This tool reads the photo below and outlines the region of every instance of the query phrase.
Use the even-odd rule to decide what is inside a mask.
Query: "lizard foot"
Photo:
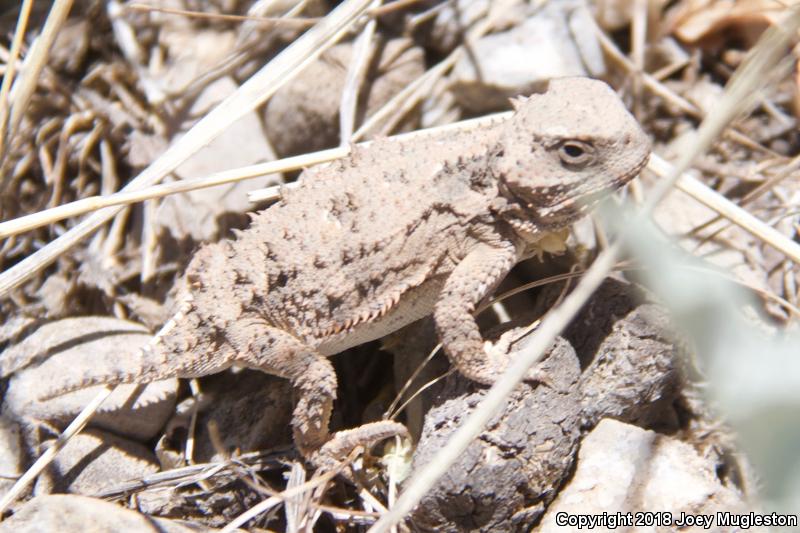
[[[520,348],[512,346],[521,339],[519,329],[513,329],[503,333],[495,342],[484,341],[484,352],[491,362],[492,367],[498,369],[498,375],[506,370],[512,359]],[[529,368],[524,378],[526,382],[543,384],[553,389],[552,381],[547,373],[538,364],[533,367]]]
[[[309,461],[315,466],[323,470],[329,470],[335,468],[356,446],[363,446],[367,449],[382,440],[398,435],[404,439],[411,439],[407,429],[403,424],[391,421],[381,421],[366,424],[349,430],[345,430],[334,433],[326,443],[308,457]]]

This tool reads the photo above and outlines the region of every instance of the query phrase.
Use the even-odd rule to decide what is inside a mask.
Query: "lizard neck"
[[[513,231],[521,237],[524,241],[529,242],[537,239],[545,228],[536,216],[534,212],[527,208],[525,201],[517,196],[502,180],[497,180],[497,187],[498,195],[490,205],[491,212],[499,219],[503,221],[510,226]]]
[[[494,216],[506,224],[515,235],[524,243],[524,247],[527,251],[525,256],[539,255],[543,252],[554,253],[562,253],[565,249],[565,242],[568,235],[568,228],[563,225],[551,225],[544,222],[536,216],[535,211],[530,210],[524,200],[517,197],[507,188],[503,182],[499,181],[498,190],[499,194],[490,205],[490,209]]]

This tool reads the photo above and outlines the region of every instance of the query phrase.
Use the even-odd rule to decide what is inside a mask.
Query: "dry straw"
[[[445,446],[432,457],[426,468],[418,470],[391,510],[370,528],[369,533],[387,532],[403,520],[465,451],[494,415],[501,410],[510,394],[523,380],[529,369],[540,360],[557,335],[567,326],[614,267],[626,235],[624,231],[617,241],[601,253],[573,291],[564,299],[563,303],[548,314],[534,333],[526,349],[518,353],[505,372],[490,389],[480,404],[454,434]],[[783,23],[774,26],[767,31],[750,53],[728,85],[716,109],[700,124],[696,141],[649,196],[639,216],[648,218],[656,206],[672,188],[694,159],[708,149],[727,124],[740,113],[744,106],[770,76],[770,71],[780,60],[800,25],[800,7],[791,10]],[[628,226],[635,228],[637,223]]]
[[[128,184],[123,191],[130,192],[156,183],[241,117],[268,99],[278,88],[296,75],[325,50],[337,42],[369,7],[373,0],[346,0],[250,78],[233,94],[223,101],[154,162]],[[60,254],[72,247],[108,221],[120,211],[121,207],[109,207],[98,211],[57,239],[0,275],[0,295],[5,294],[34,275],[58,258]],[[76,419],[58,439],[59,446],[47,451],[11,488],[0,501],[0,515],[22,493],[30,482],[51,462],[58,450],[84,426],[113,388],[108,386],[80,413]],[[57,2],[52,9],[62,9],[67,2]],[[51,11],[48,21],[61,13]]]
[[[162,185],[155,185],[166,175],[213,139],[237,119],[262,103],[351,28],[358,18],[374,6],[373,0],[347,0],[264,67],[118,193],[103,197],[88,198],[26,217],[0,224],[0,238],[65,218],[100,209],[74,228],[7,271],[0,275],[0,294],[4,294],[31,277],[116,215],[124,205],[186,191],[229,183],[265,174],[299,168],[344,156],[350,149],[344,147],[216,174],[205,178]],[[766,79],[771,68],[778,63],[789,41],[800,24],[800,8],[794,8],[783,23],[767,31],[732,80],[716,110],[703,121],[692,149],[673,167],[654,155],[648,167],[663,179],[649,197],[639,216],[648,217],[659,201],[675,186],[777,249],[796,262],[800,262],[800,246],[685,173],[694,158],[706,150]],[[388,531],[405,517],[483,429],[490,418],[502,408],[508,396],[585,303],[616,263],[625,233],[618,241],[601,253],[573,292],[541,322],[526,350],[516,357],[506,372],[491,388],[481,404],[425,469],[418,472],[392,507],[369,531]],[[112,388],[104,389],[59,438],[56,445],[46,452],[18,481],[0,502],[0,512],[6,509],[49,462],[68,439],[82,428]],[[53,39],[71,2],[62,0],[54,3],[42,40]],[[296,488],[277,497],[271,497],[230,524],[227,529],[234,528],[297,492]],[[446,61],[403,92],[403,98],[413,95],[447,70],[453,61]],[[30,94],[21,89],[11,107],[10,132]],[[34,87],[41,58],[30,58],[24,80]],[[478,127],[505,114],[451,125],[437,130]],[[662,86],[653,78],[641,73],[645,89],[661,92]],[[33,51],[46,59],[45,44]],[[425,135],[431,132],[415,132],[407,135]],[[369,128],[361,127],[356,137]],[[383,117],[393,106],[386,106]]]

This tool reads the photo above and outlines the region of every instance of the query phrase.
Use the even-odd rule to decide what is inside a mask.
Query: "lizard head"
[[[563,78],[550,81],[545,92],[515,101],[516,111],[500,135],[499,150],[492,163],[492,171],[498,179],[503,195],[520,205],[539,229],[551,229],[566,226],[581,216],[600,199],[624,185],[638,174],[648,160],[650,149],[649,139],[612,89],[603,82],[586,78]]]

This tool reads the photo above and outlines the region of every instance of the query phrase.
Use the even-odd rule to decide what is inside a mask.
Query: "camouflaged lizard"
[[[502,353],[485,346],[472,312],[538,241],[573,222],[599,200],[633,179],[648,161],[650,141],[613,91],[603,82],[581,78],[551,80],[545,92],[514,100],[515,113],[508,120],[477,130],[428,136],[409,141],[381,139],[366,147],[355,147],[351,155],[335,163],[305,170],[297,188],[283,190],[279,202],[253,216],[252,225],[234,240],[205,245],[195,255],[187,270],[177,312],[142,353],[135,372],[89,376],[45,394],[51,397],[91,385],[151,381],[172,377],[200,377],[238,365],[290,379],[296,396],[293,429],[296,445],[304,456],[319,464],[325,458],[340,457],[356,446],[405,432],[404,425],[386,420],[330,435],[328,425],[338,385],[329,357],[355,345],[376,339],[432,313],[446,354],[462,375],[484,384],[492,383],[507,364]]]

